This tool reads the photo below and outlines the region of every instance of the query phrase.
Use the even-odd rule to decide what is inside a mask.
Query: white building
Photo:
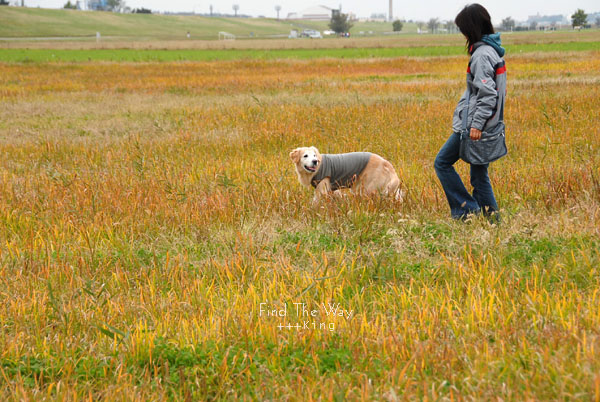
[[[331,18],[333,9],[322,5],[308,8],[300,12],[292,12],[287,15],[287,19],[299,19],[321,21],[329,21]]]

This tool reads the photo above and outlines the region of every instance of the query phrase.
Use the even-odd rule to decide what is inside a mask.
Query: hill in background
[[[315,21],[281,20],[266,18],[227,18],[187,15],[121,14],[108,12],[10,7],[0,7],[0,37],[9,38],[64,37],[82,38],[95,36],[96,32],[100,32],[103,38],[110,37],[133,40],[167,40],[184,39],[188,30],[193,39],[217,39],[219,31],[225,31],[233,34],[240,38],[251,37],[261,38],[276,37],[287,37],[292,29],[316,29],[322,31],[327,29],[327,21]],[[380,35],[393,30],[391,23],[381,22],[356,22],[350,33],[358,36],[362,30],[366,36],[371,31],[373,35]],[[404,32],[416,32],[415,24],[405,24]]]

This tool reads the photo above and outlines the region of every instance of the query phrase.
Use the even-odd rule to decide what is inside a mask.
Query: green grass
[[[158,61],[162,62],[179,61],[206,61],[229,60],[306,59],[329,58],[346,58],[350,59],[371,58],[418,57],[451,56],[465,54],[464,46],[432,46],[431,47],[393,48],[353,48],[331,49],[278,49],[268,50],[254,49],[198,50],[186,49],[182,50],[122,49],[98,49],[78,50],[56,49],[0,49],[0,61],[7,62],[50,62],[54,61],[75,62],[96,61],[139,62]],[[574,42],[570,43],[526,44],[507,46],[507,55],[532,52],[573,51],[595,51],[600,50],[600,42]]]
[[[8,7],[0,7],[0,37],[64,37],[95,36],[96,31],[105,36],[132,37],[140,39],[160,38],[165,39],[184,39],[187,31],[191,32],[194,38],[216,39],[219,31],[225,31],[238,35],[271,35],[289,33],[289,23],[285,23],[272,19],[212,18],[196,16],[179,16],[136,14],[120,14],[108,12],[99,12],[68,10],[37,9]]]
[[[240,36],[248,36],[260,37],[289,34],[291,28],[301,29],[306,28],[323,30],[327,29],[328,22],[278,20],[269,18],[212,18],[197,16],[157,15],[139,14],[121,14],[106,12],[8,7],[0,7],[0,37],[17,38],[40,37],[77,37],[94,36],[97,31],[106,37],[133,38],[138,39],[184,39],[186,32],[190,31],[194,39],[216,39],[219,31],[225,31]],[[357,34],[361,31],[372,31],[375,35],[392,30],[391,23],[377,22],[356,22],[350,33]],[[416,32],[416,26],[412,24],[405,24],[404,32]]]

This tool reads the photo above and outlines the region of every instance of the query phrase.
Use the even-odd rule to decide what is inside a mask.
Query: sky
[[[160,11],[208,13],[212,3],[214,12],[223,13],[233,13],[232,4],[239,4],[239,9],[238,13],[256,16],[276,17],[275,5],[281,6],[280,17],[284,17],[291,12],[299,12],[306,8],[318,5],[323,5],[333,8],[339,8],[341,3],[343,13],[353,12],[359,17],[368,17],[375,13],[388,13],[388,0],[230,0],[125,0],[126,5],[133,8],[145,7],[156,11]],[[488,9],[494,24],[499,24],[502,19],[509,16],[518,21],[525,21],[529,15],[541,14],[546,15],[562,14],[568,17],[578,8],[582,8],[588,13],[600,11],[600,2],[596,0],[499,0],[490,1],[479,0],[479,3]],[[461,0],[394,0],[393,17],[425,21],[435,17],[444,20],[453,20],[455,16],[469,1]],[[25,0],[25,4],[30,7],[61,8],[67,0]]]

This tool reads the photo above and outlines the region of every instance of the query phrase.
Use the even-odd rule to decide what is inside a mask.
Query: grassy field
[[[195,37],[217,39],[218,31],[225,31],[238,35],[248,36],[251,32],[258,36],[281,34],[289,34],[289,24],[273,19],[209,18],[197,16],[179,16],[136,14],[121,14],[109,12],[99,12],[68,10],[42,9],[10,7],[0,7],[0,37],[94,37],[97,31],[107,37],[134,37],[138,40],[185,38],[186,32],[190,31]]]
[[[272,58],[212,61],[114,62],[8,62],[12,49],[4,50],[0,67],[0,335],[0,400],[41,400],[368,399],[393,401],[403,399],[600,400],[600,51],[566,48],[508,54],[509,93],[506,109],[509,156],[492,165],[490,172],[503,217],[499,226],[477,218],[465,223],[453,222],[433,167],[433,158],[449,134],[452,111],[462,91],[467,59],[450,47],[447,56],[370,58]],[[311,191],[300,187],[287,153],[300,145],[316,145],[322,152],[373,151],[394,163],[408,193],[405,202],[351,197],[311,206]],[[468,166],[458,163],[459,172],[466,179]],[[286,317],[273,314],[286,308]]]
[[[292,59],[345,58],[355,59],[362,58],[429,57],[434,57],[464,54],[464,46],[424,46],[422,47],[365,48],[309,49],[209,49],[197,50],[193,49],[161,50],[139,49],[135,50],[127,49],[98,49],[78,50],[56,49],[0,49],[0,61],[13,62],[53,62],[60,61],[75,62],[98,61],[135,62],[200,61],[239,60]],[[600,50],[600,41],[596,42],[587,42],[513,45],[507,47],[508,54],[515,54],[535,52],[553,52],[560,51],[567,52]]]
[[[184,39],[188,30],[194,39],[217,39],[219,31],[225,31],[241,37],[254,37],[287,36],[292,28],[301,29],[309,28],[323,30],[329,29],[326,22],[278,20],[274,18],[213,18],[197,16],[132,14],[122,14],[106,12],[8,7],[0,7],[0,38],[60,37],[76,39],[95,38],[96,32],[100,32],[107,40],[123,40],[132,39],[146,41]],[[356,22],[351,30],[354,35],[362,31],[371,31],[375,34],[392,31],[392,23],[364,22]],[[416,33],[416,25],[407,23],[404,29],[406,33]]]
[[[277,39],[265,40],[219,41],[124,41],[75,43],[71,41],[54,41],[24,42],[0,41],[0,61],[9,62],[93,62],[100,61],[123,62],[149,62],[243,60],[292,59],[345,58],[353,59],[365,58],[426,57],[453,56],[464,54],[464,41],[460,35],[408,35],[400,37],[391,37],[309,40]],[[537,52],[559,52],[600,51],[600,31],[588,31],[583,33],[563,32],[549,34],[539,33],[504,34],[503,38],[508,55]]]

